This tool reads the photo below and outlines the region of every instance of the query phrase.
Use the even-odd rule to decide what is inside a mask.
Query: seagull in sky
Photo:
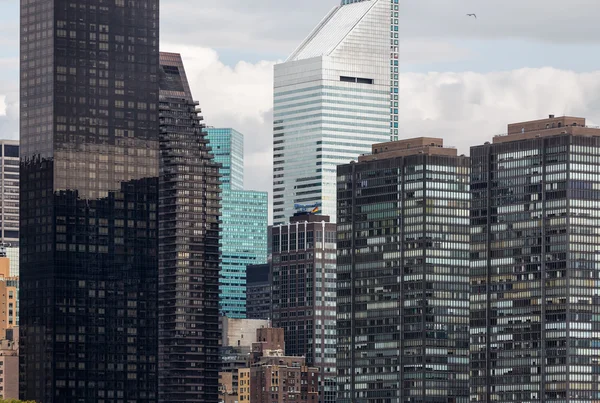
[[[465,15],[469,17],[474,17],[476,20],[477,18],[476,14],[472,13],[468,14]]]

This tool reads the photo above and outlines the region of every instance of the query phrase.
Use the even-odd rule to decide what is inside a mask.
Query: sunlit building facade
[[[457,155],[456,149],[444,147],[441,139],[417,138],[374,145],[372,154],[360,158],[358,162],[338,167],[337,280],[337,358],[339,403],[467,403],[469,398],[469,158]]]
[[[514,403],[518,402],[561,403],[592,402],[599,399],[600,347],[600,245],[600,129],[587,127],[584,118],[551,116],[545,119],[508,125],[508,134],[495,137],[493,142],[471,148],[471,184],[472,200],[471,223],[471,359],[471,401]]]
[[[390,92],[398,94],[390,75],[398,67],[393,63],[390,67],[390,0],[373,0],[338,6],[327,15],[285,62],[275,66],[273,147],[274,151],[273,184],[273,224],[284,224],[295,212],[294,204],[322,203],[321,214],[330,215],[335,222],[336,202],[336,166],[357,159],[359,155],[370,152],[371,144],[397,138],[394,119],[398,106],[390,103]]]

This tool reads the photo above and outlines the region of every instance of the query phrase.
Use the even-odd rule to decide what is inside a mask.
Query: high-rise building
[[[271,319],[272,298],[271,285],[271,266],[268,264],[252,265],[247,266],[247,317],[250,319]]]
[[[285,353],[289,356],[306,356],[306,365],[319,368],[322,382],[321,402],[335,402],[335,388],[331,388],[336,376],[336,224],[331,223],[328,216],[305,214],[298,214],[291,218],[289,224],[273,227],[272,244],[273,251],[272,264],[272,305],[273,327],[284,328],[286,345]]]
[[[0,170],[2,185],[0,189],[1,206],[0,239],[1,244],[15,248],[18,248],[19,242],[19,144],[18,140],[0,140]]]
[[[244,138],[243,134],[231,128],[219,128],[209,127],[205,129],[210,141],[211,146],[216,162],[221,164],[220,172],[222,177],[221,181],[223,189],[229,189],[240,190],[244,189]]]
[[[372,154],[361,157],[358,162],[338,167],[337,280],[337,360],[339,393],[337,401],[341,403],[392,403],[403,402],[468,403],[469,396],[469,158],[457,155],[456,149],[444,147],[441,138],[415,138],[374,145]]]
[[[253,264],[267,263],[268,193],[243,189],[243,135],[232,129],[207,128],[206,132],[215,153],[217,162],[223,164],[220,169],[223,186],[221,211],[222,233],[220,245],[222,258],[220,276],[220,306],[221,314],[233,318],[246,318],[246,266]]]
[[[397,17],[390,20],[390,13],[397,13],[389,0],[372,0],[338,6],[327,15],[285,62],[275,66],[274,91],[274,119],[273,138],[274,156],[273,179],[273,221],[275,225],[284,224],[295,212],[295,204],[321,203],[321,213],[336,219],[336,166],[356,159],[361,154],[370,152],[371,145],[397,138],[397,46],[391,45],[390,28],[397,29]]]
[[[19,326],[18,305],[19,278],[15,277],[10,274],[10,259],[5,254],[3,250],[0,250],[0,340],[4,339],[7,330],[15,328]]]
[[[219,235],[220,183],[219,165],[215,161],[203,130],[202,118],[190,90],[180,54],[160,52],[160,119],[159,242],[159,402],[216,402],[218,398],[219,348]]]
[[[600,385],[597,381],[600,352],[600,274],[598,255],[600,248],[600,128],[587,128],[585,118],[551,116],[545,119],[508,125],[508,134],[494,137],[493,142],[471,148],[471,186],[472,198],[471,221],[471,359],[471,402],[521,402],[568,403],[595,401],[600,393]]]
[[[20,102],[20,394],[22,399],[43,402],[157,401],[158,299],[158,134],[159,0],[103,1],[32,0],[21,2]]]

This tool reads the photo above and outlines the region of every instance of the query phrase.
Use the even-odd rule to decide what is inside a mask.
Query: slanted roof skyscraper
[[[159,402],[213,402],[218,400],[219,342],[220,337],[218,308],[219,296],[219,206],[220,197],[219,166],[215,161],[203,131],[202,118],[189,88],[182,60],[179,54],[160,52],[160,129],[159,238]]]
[[[336,166],[357,159],[359,155],[369,152],[372,144],[397,139],[397,87],[398,61],[394,43],[397,32],[390,34],[390,12],[393,23],[396,4],[390,8],[389,0],[373,0],[338,6],[333,8],[284,63],[275,66],[273,143],[274,149],[273,185],[274,205],[273,221],[275,225],[284,224],[295,212],[294,205],[320,203],[323,214],[328,215],[335,221],[335,196]]]

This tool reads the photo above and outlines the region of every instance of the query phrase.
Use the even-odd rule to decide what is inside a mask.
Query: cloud
[[[526,68],[516,70],[483,74],[470,72],[458,73],[427,73],[423,74],[411,73],[402,74],[400,78],[400,121],[402,137],[431,136],[444,138],[446,144],[457,146],[460,153],[469,154],[469,146],[481,144],[492,139],[494,135],[506,132],[506,124],[543,118],[549,114],[579,116],[588,118],[588,123],[600,122],[600,71],[585,73],[579,73],[551,68],[531,69]]]
[[[216,51],[203,47],[167,43],[162,46],[163,51],[181,53],[194,98],[199,101],[205,124],[216,127],[231,127],[244,134],[245,144],[245,188],[251,190],[272,191],[272,136],[273,72],[274,61],[260,61],[256,63],[238,62],[233,68],[221,62]]]

